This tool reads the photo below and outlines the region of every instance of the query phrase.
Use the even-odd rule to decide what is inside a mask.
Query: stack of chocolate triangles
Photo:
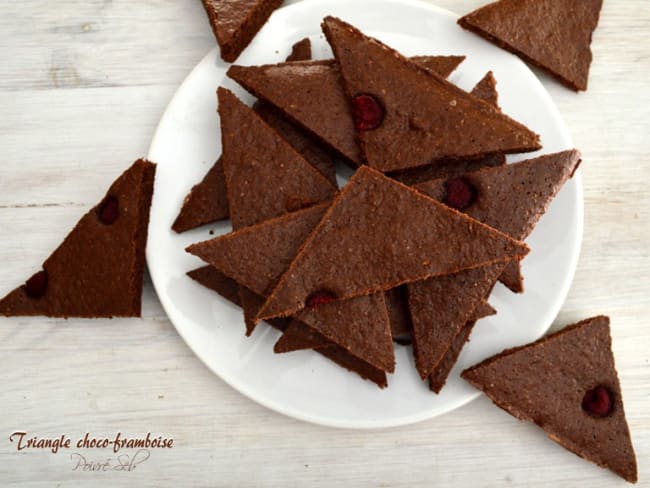
[[[307,41],[300,41],[288,62],[273,65],[230,68],[229,74],[262,99],[254,106],[257,115],[226,90],[219,90],[223,153],[219,162],[190,194],[174,228],[190,210],[195,224],[212,220],[203,211],[204,198],[192,198],[211,187],[212,200],[232,219],[234,233],[188,248],[212,267],[190,272],[190,276],[232,299],[236,283],[237,301],[244,309],[247,335],[261,319],[285,331],[275,347],[277,353],[309,348],[319,351],[335,347],[377,374],[361,374],[386,385],[385,372],[393,372],[393,339],[413,345],[418,371],[436,393],[441,389],[477,319],[495,312],[485,301],[499,277],[515,292],[523,289],[518,263],[528,250],[521,243],[580,161],[578,151],[566,151],[506,167],[504,153],[539,149],[538,136],[500,111],[494,76],[489,72],[469,94],[444,80],[464,58],[458,56],[406,58],[340,20],[328,17],[322,25],[337,59],[310,62]],[[342,191],[335,195],[333,161],[336,155],[355,165],[365,163]]]
[[[322,27],[337,59],[321,61],[296,61],[296,56],[282,64],[231,68],[228,74],[260,99],[252,111],[227,90],[219,89],[223,155],[202,184],[222,189],[215,201],[221,212],[193,222],[197,225],[229,212],[234,232],[187,248],[209,265],[188,274],[244,308],[247,335],[261,319],[283,331],[273,350],[279,354],[309,348],[383,387],[395,366],[393,343],[413,344],[416,369],[434,392],[440,392],[477,320],[497,312],[486,301],[498,279],[514,292],[524,291],[519,262],[529,251],[523,242],[580,162],[580,152],[571,150],[505,165],[505,154],[540,149],[538,136],[500,111],[494,76],[489,72],[469,94],[445,80],[463,57],[407,58],[338,19],[326,18]],[[582,414],[547,411],[543,426],[561,444],[632,481],[637,475],[612,361],[604,376],[585,371]],[[464,372],[464,376],[514,415],[540,423],[529,402],[571,388],[563,377],[546,384],[548,374],[528,363],[529,347]],[[594,426],[600,436],[616,436],[612,449],[605,449],[570,429],[571,418],[583,426],[586,416],[612,418]],[[336,192],[333,162],[337,158],[358,168],[343,190]],[[529,351],[548,345],[540,357],[564,360],[563,340],[549,339]],[[534,389],[523,397],[510,391],[520,381]],[[583,353],[586,358],[598,347],[611,356],[607,340]],[[563,398],[569,412],[577,401]],[[603,382],[605,387],[592,386],[589,378]],[[504,363],[517,359],[516,368]]]

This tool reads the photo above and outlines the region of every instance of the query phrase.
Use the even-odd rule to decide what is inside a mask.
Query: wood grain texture
[[[556,446],[535,427],[517,422],[482,398],[450,414],[408,427],[366,432],[324,428],[286,418],[248,400],[210,373],[185,345],[163,312],[147,279],[142,319],[102,321],[0,318],[0,478],[2,486],[279,486],[529,487],[624,486],[624,482]],[[198,0],[68,0],[54,3],[43,0],[5,0],[0,3],[0,237],[0,296],[31,274],[116,175],[147,150],[155,126],[180,81],[215,43]],[[576,95],[541,74],[542,81],[558,105],[584,158],[582,167],[586,209],[584,242],[575,282],[554,328],[600,312],[612,317],[614,348],[639,465],[639,486],[650,486],[650,328],[647,323],[650,315],[650,148],[650,46],[647,42],[650,14],[646,0],[606,0],[593,45],[594,57],[588,93]],[[88,431],[100,435],[158,433],[175,438],[173,450],[153,452],[148,462],[131,473],[73,473],[68,453],[17,452],[7,436],[20,428],[41,435],[67,434],[75,439]],[[486,2],[481,0],[435,0],[436,4],[462,15]]]

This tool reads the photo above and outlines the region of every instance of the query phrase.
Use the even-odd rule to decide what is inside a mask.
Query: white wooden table
[[[376,431],[346,431],[310,425],[279,415],[248,400],[210,373],[180,339],[148,283],[144,292],[143,319],[101,321],[0,318],[0,485],[51,486],[367,486],[528,486],[624,486],[624,482],[556,446],[535,427],[517,422],[482,398],[452,413],[408,427]],[[2,0],[0,10],[0,297],[30,275],[111,182],[136,156],[145,155],[156,124],[180,81],[215,43],[198,0],[61,0]],[[584,243],[575,281],[555,327],[602,312],[612,316],[615,353],[640,470],[640,485],[650,486],[650,190],[650,7],[646,0],[605,0],[600,26],[593,40],[595,58],[588,93],[577,95],[544,78],[584,156],[583,170],[586,212]],[[67,449],[54,454],[46,450],[17,450],[9,435],[20,430],[39,436],[69,436],[74,442],[88,431],[94,436],[155,434],[174,438],[173,449],[153,450],[149,459],[130,472],[80,472]],[[484,0],[434,0],[438,4],[460,14],[479,6]],[[114,457],[107,451],[83,450],[89,462]]]

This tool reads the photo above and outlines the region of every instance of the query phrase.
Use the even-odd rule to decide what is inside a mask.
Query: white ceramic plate
[[[246,100],[252,100],[224,76],[227,67],[213,50],[196,66],[175,94],[159,124],[148,157],[158,163],[147,250],[149,269],[161,303],[182,337],[201,360],[223,380],[248,397],[276,411],[306,421],[337,427],[364,428],[396,426],[427,419],[454,409],[474,399],[479,393],[460,379],[459,371],[505,348],[533,341],[548,329],[564,301],[574,274],[582,237],[583,200],[579,173],[565,186],[528,240],[532,251],[523,263],[526,291],[521,295],[514,295],[498,284],[489,300],[499,314],[480,321],[440,396],[431,393],[416,373],[410,348],[396,346],[396,371],[385,390],[342,369],[310,350],[275,356],[271,348],[280,334],[269,327],[258,327],[252,338],[245,338],[242,311],[186,277],[185,273],[203,264],[183,251],[188,244],[211,238],[206,227],[178,235],[169,230],[189,189],[202,178],[220,153],[220,137],[215,90],[220,84],[233,88]],[[330,14],[341,17],[406,54],[463,54],[468,58],[449,79],[464,89],[469,90],[490,69],[498,81],[502,110],[541,135],[544,154],[573,147],[569,133],[549,95],[532,72],[516,58],[457,27],[455,15],[427,3],[405,0],[310,0],[277,10],[238,61],[239,65],[262,64],[282,61],[295,41],[309,35],[317,58],[332,56],[319,28],[323,17]],[[216,235],[230,231],[226,223],[208,227]]]

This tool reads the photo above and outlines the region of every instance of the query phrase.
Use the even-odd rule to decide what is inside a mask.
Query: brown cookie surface
[[[57,249],[43,263],[42,268],[22,286],[17,288],[0,301],[0,315],[17,316],[84,317],[88,318],[141,316],[141,301],[150,205],[153,192],[155,164],[140,158],[114,182],[98,205],[83,216]]]
[[[504,351],[463,372],[462,377],[481,390],[498,406],[519,419],[535,423],[545,430],[550,438],[577,455],[608,469],[630,482],[637,482],[636,460],[624,411],[622,394],[614,362],[608,317],[598,316],[575,324],[528,345]]]
[[[483,37],[497,45],[521,57],[530,63],[545,70],[571,89],[578,91],[587,89],[589,70],[592,59],[591,45],[592,35],[597,26],[602,6],[602,0],[502,0],[487,5],[462,17],[458,22],[463,27]]]
[[[366,36],[353,26],[333,17],[325,17],[323,29],[339,64],[347,97],[353,108],[358,139],[365,163],[383,172],[395,171],[427,165],[443,158],[455,159],[478,158],[496,153],[513,153],[534,151],[540,148],[539,136],[484,101],[467,93],[434,73],[411,61],[375,39]]]

